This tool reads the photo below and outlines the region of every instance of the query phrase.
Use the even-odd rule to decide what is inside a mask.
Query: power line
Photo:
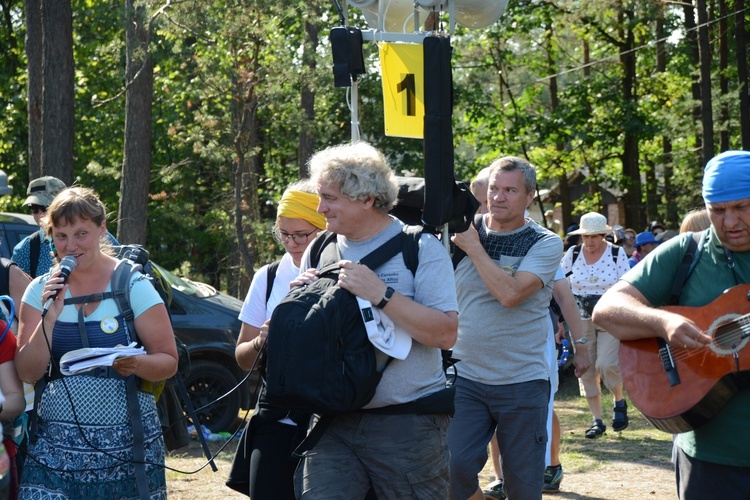
[[[514,85],[508,89],[513,90],[539,83],[561,76],[578,71],[601,64],[644,49],[652,49],[654,45],[668,40],[672,35],[670,35],[630,49],[605,57],[551,74],[536,79],[528,83]],[[746,11],[750,10],[750,6],[743,9],[735,11],[724,16],[720,17],[686,30],[686,33],[697,30],[705,26],[709,26],[713,24]],[[482,65],[468,66],[462,66],[465,68],[487,67],[490,65]]]

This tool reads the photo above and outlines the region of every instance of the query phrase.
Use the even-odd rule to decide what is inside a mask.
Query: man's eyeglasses
[[[289,239],[290,239],[296,244],[300,245],[305,244],[308,240],[310,236],[317,232],[317,229],[314,230],[306,234],[288,233],[277,230],[273,230],[273,235],[276,240],[282,243],[288,243]]]
[[[46,213],[47,207],[39,205],[31,205],[30,208],[31,213],[35,215],[39,213]]]

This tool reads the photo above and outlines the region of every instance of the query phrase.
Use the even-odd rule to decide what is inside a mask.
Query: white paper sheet
[[[84,348],[68,352],[61,357],[60,364],[60,370],[63,375],[72,375],[82,373],[98,367],[112,366],[114,360],[121,357],[143,355],[146,353],[143,347],[134,347],[138,344],[134,342],[127,346],[121,346],[110,348]]]

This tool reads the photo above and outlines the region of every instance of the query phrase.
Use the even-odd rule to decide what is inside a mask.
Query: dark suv
[[[247,372],[242,371],[235,361],[234,350],[241,326],[238,316],[242,305],[241,301],[218,291],[209,285],[179,277],[156,265],[172,288],[172,301],[170,307],[174,332],[188,347],[191,363],[190,374],[185,382],[194,407],[199,410],[201,422],[213,432],[232,430],[237,421],[240,410],[251,408],[254,403],[253,395],[258,382],[257,371],[246,378]],[[10,259],[14,245],[39,228],[31,215],[11,213],[0,213],[0,255]]]

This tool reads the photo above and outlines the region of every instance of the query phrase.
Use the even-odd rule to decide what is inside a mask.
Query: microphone
[[[61,261],[59,265],[62,270],[60,276],[63,280],[62,284],[65,285],[66,284],[70,274],[76,269],[77,265],[77,260],[72,256],[69,255],[64,257]],[[49,308],[58,295],[60,291],[58,288],[52,296],[48,298],[48,299],[44,305],[42,313],[42,317],[45,316]]]

